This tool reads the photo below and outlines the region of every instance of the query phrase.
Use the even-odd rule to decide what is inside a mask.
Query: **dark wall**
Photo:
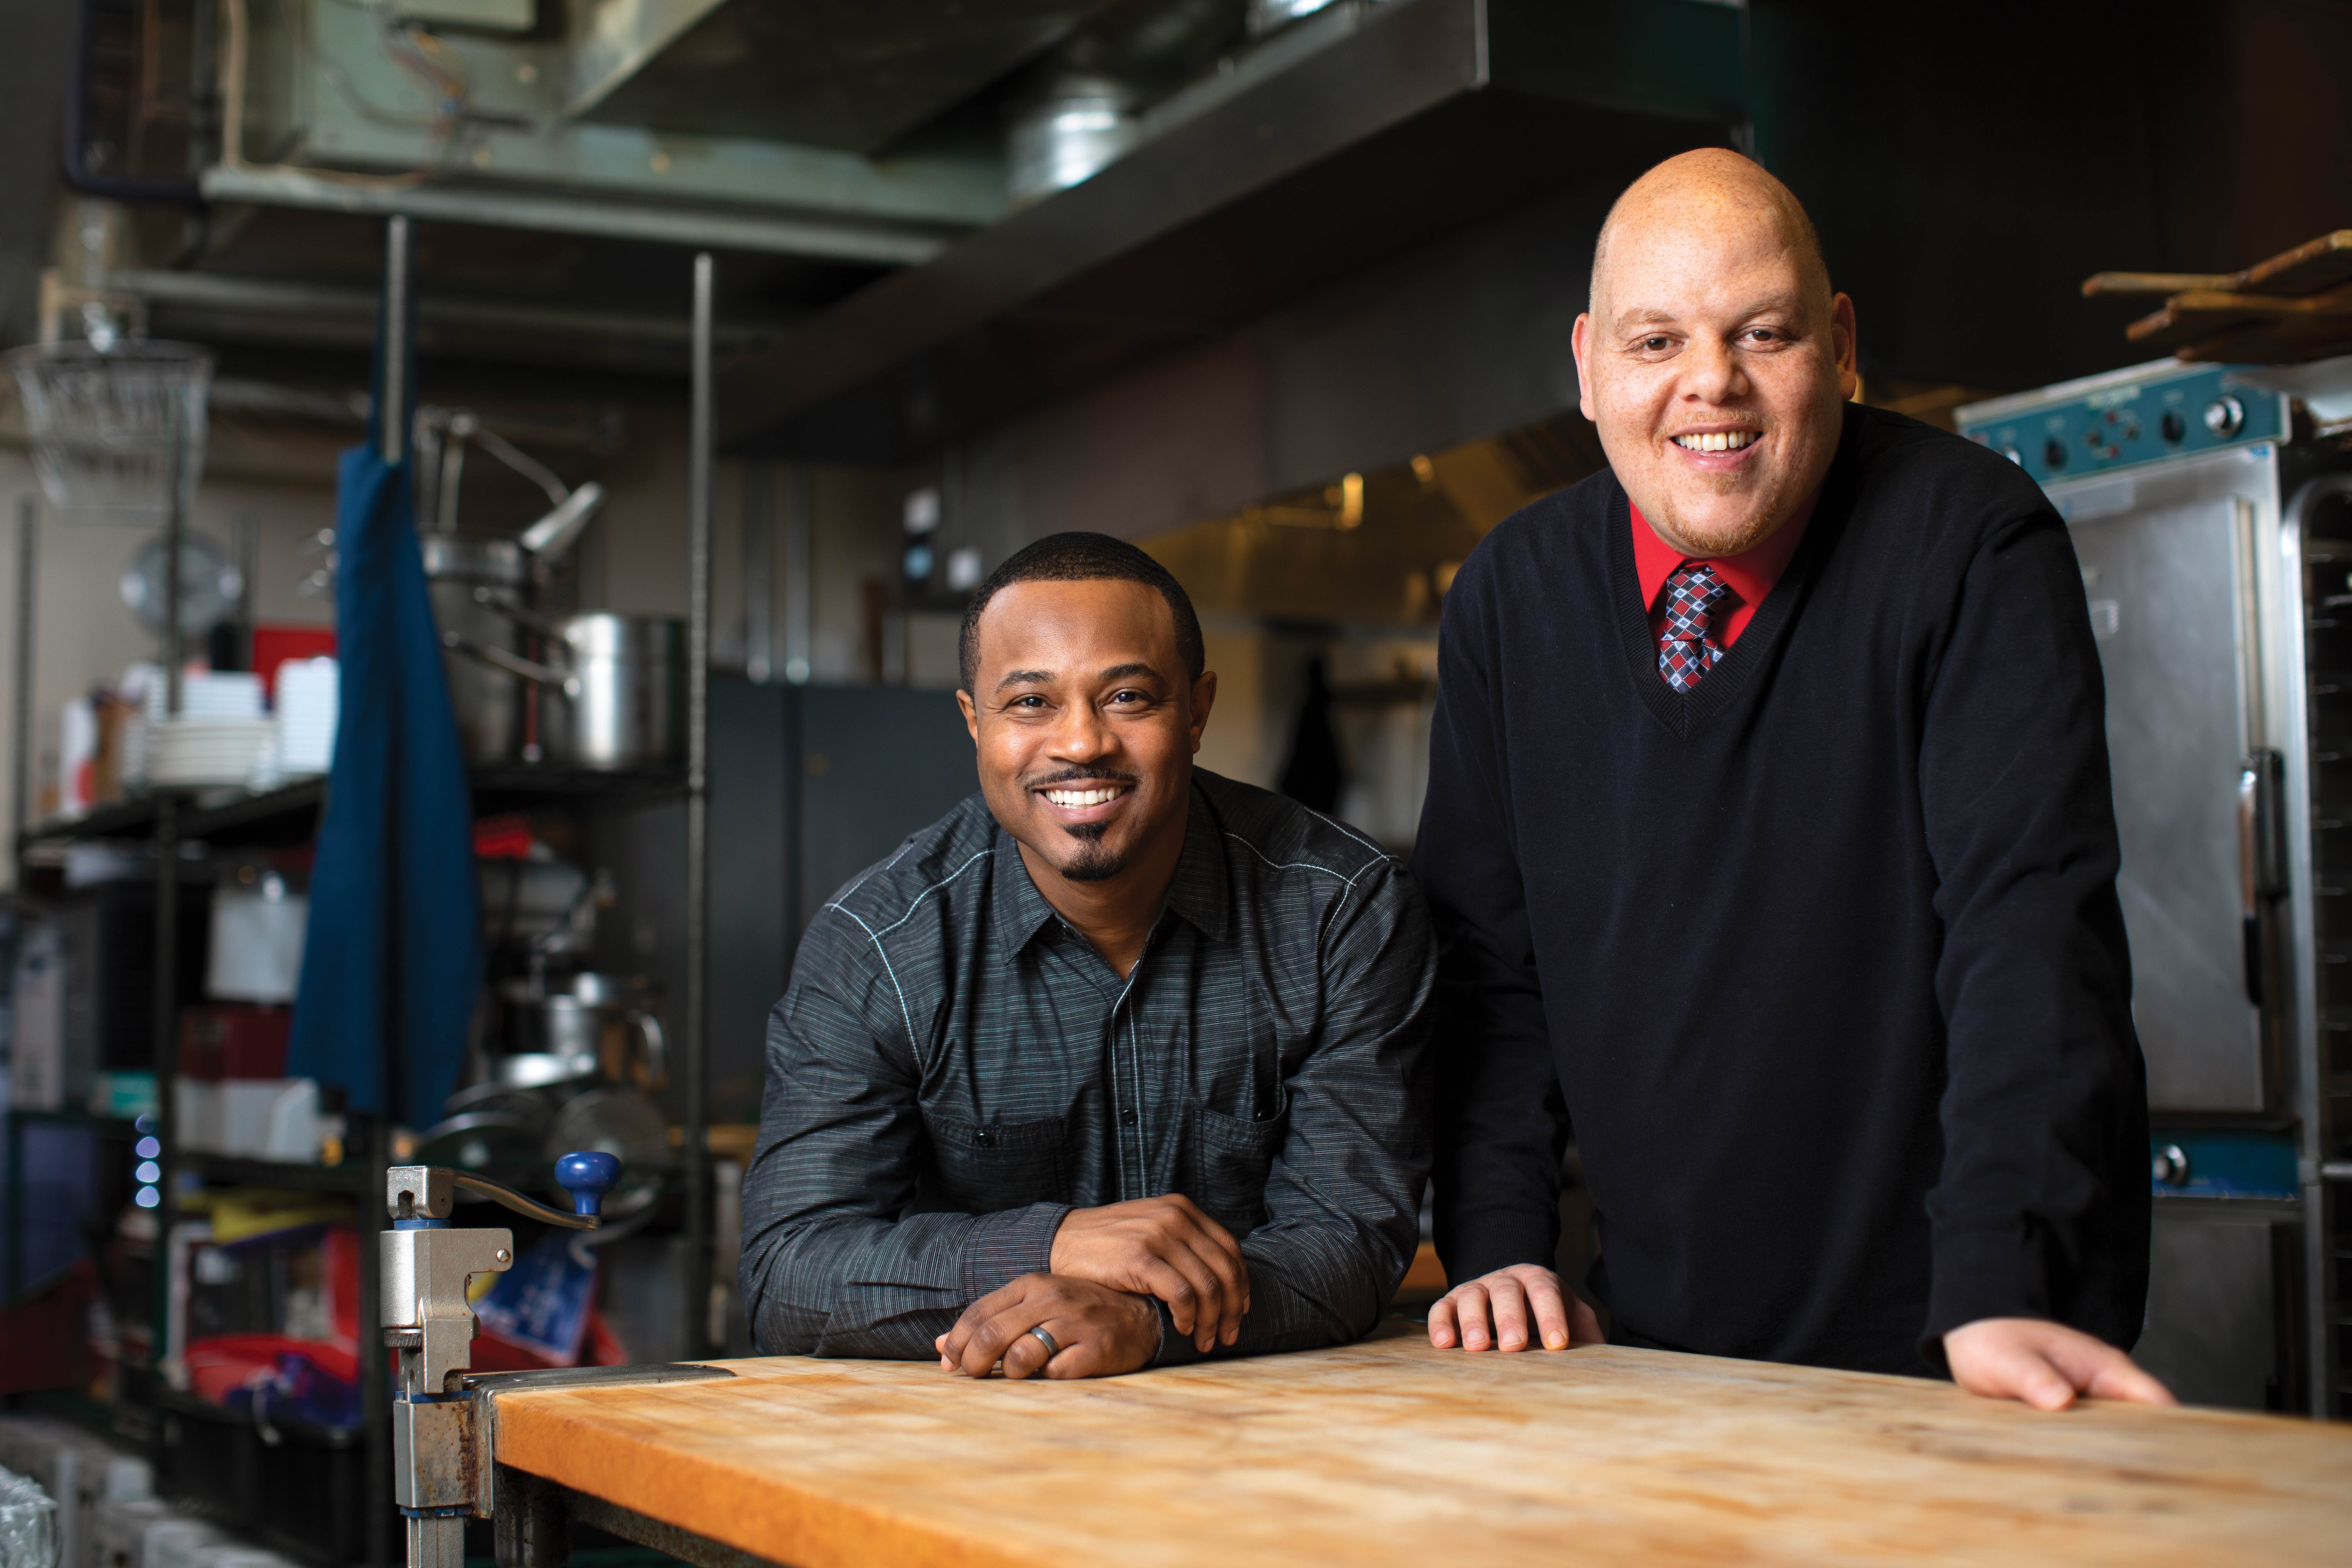
[[[37,330],[37,277],[47,258],[59,119],[72,51],[75,6],[61,0],[0,0],[0,346],[31,341]]]
[[[2121,327],[2154,302],[2084,301],[2079,281],[2099,269],[2231,271],[2352,220],[2352,5],[2343,0],[1996,0],[1962,6],[1891,5],[1852,0],[1755,0],[1751,47],[1759,153],[1815,214],[1838,285],[1856,296],[1867,374],[2020,388],[2136,362]]]

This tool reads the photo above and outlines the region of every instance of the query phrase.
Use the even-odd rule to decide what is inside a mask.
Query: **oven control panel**
[[[1960,432],[2016,462],[2043,486],[2184,456],[2283,437],[2287,432],[2286,398],[2250,385],[2227,366],[2169,363],[2098,377],[1959,409]]]

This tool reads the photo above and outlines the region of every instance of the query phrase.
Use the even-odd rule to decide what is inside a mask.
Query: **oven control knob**
[[[2238,433],[2244,424],[2244,410],[2239,400],[2232,396],[2224,395],[2217,398],[2205,408],[2203,417],[2207,428],[2217,438],[2227,439]]]
[[[2176,409],[2166,410],[2161,418],[2159,430],[2166,442],[2177,444],[2185,438],[2186,424],[2179,411]]]
[[[2152,1176],[2158,1182],[2174,1188],[2185,1187],[2190,1180],[2190,1163],[2187,1152],[2179,1143],[2170,1143],[2164,1146],[2152,1159]]]
[[[2063,468],[2067,459],[2067,448],[2064,442],[2053,436],[2045,443],[2043,457],[2046,467],[2053,469]]]

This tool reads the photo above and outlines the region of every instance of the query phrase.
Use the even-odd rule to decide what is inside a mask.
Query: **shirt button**
[[[1137,1112],[1133,1107],[1123,1107],[1120,1112],[1121,1122],[1132,1126],[1137,1121]]]
[[[993,1142],[993,1135],[992,1131],[986,1128],[982,1128],[976,1131],[975,1135],[975,1142],[982,1147],[990,1147]]]

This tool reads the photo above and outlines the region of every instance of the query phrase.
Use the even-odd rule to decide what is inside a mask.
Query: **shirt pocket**
[[[1067,1202],[1069,1181],[1066,1118],[1058,1116],[1035,1121],[981,1123],[942,1116],[927,1119],[932,1151],[934,1195],[944,1209],[971,1214],[994,1213],[1043,1202]]]
[[[1265,1218],[1265,1194],[1273,1160],[1281,1148],[1286,1127],[1286,1111],[1265,1121],[1249,1121],[1200,1106],[1192,1108],[1192,1184],[1186,1195],[1239,1238]]]

